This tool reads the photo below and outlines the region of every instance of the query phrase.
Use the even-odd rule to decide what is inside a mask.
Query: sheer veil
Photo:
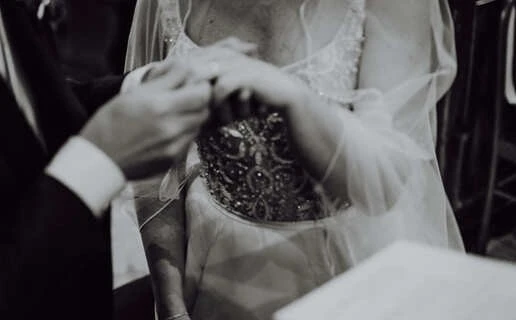
[[[341,165],[348,173],[348,188],[351,200],[357,212],[348,231],[348,242],[356,261],[360,261],[389,243],[400,239],[463,250],[463,244],[454,215],[444,190],[435,154],[436,118],[436,104],[453,83],[457,70],[453,24],[447,0],[432,0],[421,2],[417,0],[366,0],[366,14],[365,37],[359,73],[359,84],[354,97],[355,112],[343,122],[343,134],[353,138],[345,140],[343,152],[349,156]]]
[[[160,8],[158,0],[138,0],[135,9],[130,33],[128,41],[125,65],[125,71],[131,71],[148,63],[161,60],[164,58],[165,43],[164,38],[164,34],[160,19]]]
[[[457,225],[442,184],[435,155],[436,103],[450,87],[456,74],[456,62],[453,25],[449,8],[446,0],[365,0],[366,19],[363,52],[359,68],[359,81],[357,90],[341,93],[356,106],[352,113],[342,109],[344,144],[342,150],[347,156],[345,161],[336,164],[335,170],[344,169],[348,174],[347,182],[352,208],[345,214],[350,222],[346,224],[347,246],[355,261],[360,261],[392,241],[403,239],[463,250],[462,242]],[[166,56],[167,44],[173,41],[175,23],[172,16],[166,14],[173,0],[138,0],[129,41],[125,69],[129,71],[150,62],[162,59]]]

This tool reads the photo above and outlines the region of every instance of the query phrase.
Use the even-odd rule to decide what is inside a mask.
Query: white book
[[[516,265],[490,260],[453,251],[406,243],[398,243],[393,245],[354,268],[330,281],[326,284],[280,310],[274,316],[274,320],[466,320],[516,320]]]

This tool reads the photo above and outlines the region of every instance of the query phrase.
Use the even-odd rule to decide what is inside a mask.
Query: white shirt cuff
[[[146,65],[136,69],[127,74],[122,83],[121,87],[120,92],[123,93],[127,92],[141,84],[143,79],[147,73],[156,63],[154,62],[155,63],[150,63]]]
[[[110,201],[122,190],[126,182],[125,176],[121,170],[106,154],[93,144],[81,137],[73,137],[61,148],[46,169],[46,174],[54,178],[63,184],[77,196],[86,204],[96,217],[100,218],[109,205]]]

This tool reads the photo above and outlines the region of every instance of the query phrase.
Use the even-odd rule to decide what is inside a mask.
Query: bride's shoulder
[[[434,51],[437,46],[444,47],[442,40],[435,38],[435,30],[451,30],[442,26],[447,20],[446,0],[433,0],[429,1],[413,0],[366,0],[366,16],[367,16],[364,48],[363,50],[360,77],[361,82],[385,90],[389,89],[394,85],[415,77],[430,70],[434,67]],[[453,51],[452,47],[445,50]],[[378,74],[378,70],[384,71]]]
[[[431,3],[439,2],[440,0],[425,1],[417,0],[366,0],[366,15],[368,18],[369,34],[376,33],[386,35],[390,35],[392,41],[402,43],[406,45],[414,45],[426,43],[431,25]]]

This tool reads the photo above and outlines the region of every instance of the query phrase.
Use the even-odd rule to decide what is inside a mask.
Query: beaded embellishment
[[[308,175],[299,164],[289,143],[284,119],[277,113],[270,114],[236,122],[217,130],[206,132],[199,138],[198,145],[202,163],[202,171],[201,175],[205,180],[211,194],[218,203],[231,212],[261,221],[293,221],[318,219],[324,217],[324,212],[319,195],[315,191]]]

